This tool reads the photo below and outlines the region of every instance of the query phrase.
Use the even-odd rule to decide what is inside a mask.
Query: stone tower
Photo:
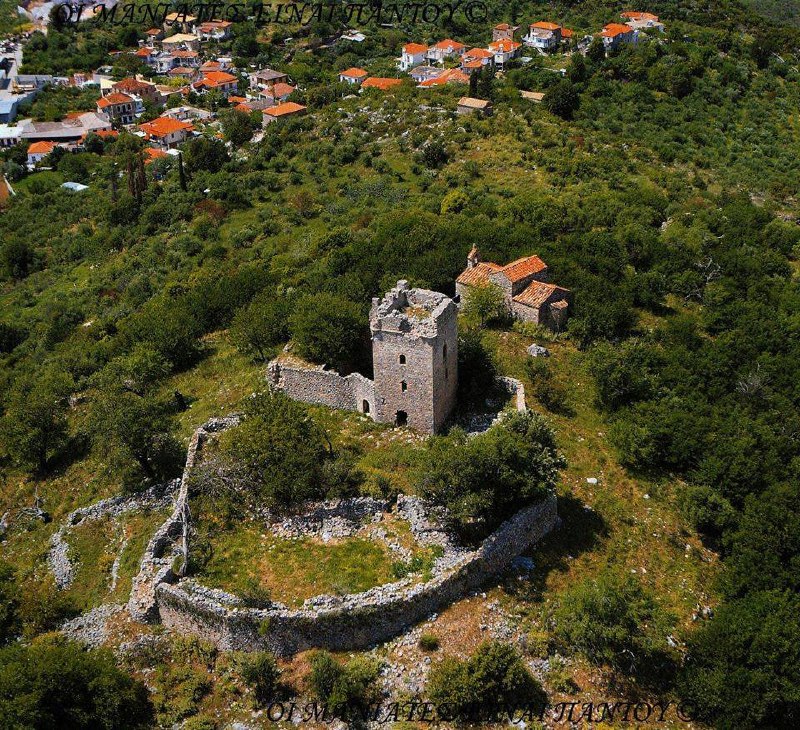
[[[434,433],[440,430],[456,404],[458,354],[457,349],[457,309],[453,300],[441,293],[408,287],[408,282],[402,280],[381,299],[373,298],[370,319],[372,336],[375,397],[375,421],[407,425],[421,432]]]

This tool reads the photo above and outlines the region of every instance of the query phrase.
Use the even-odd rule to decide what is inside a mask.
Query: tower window
[[[396,426],[406,426],[408,421],[408,417],[407,412],[403,411],[396,411]]]
[[[368,401],[367,400],[363,400],[362,405],[362,410],[364,414],[369,414],[370,412],[370,406]]]
[[[407,390],[407,385],[406,381],[401,381],[401,390],[402,392],[406,392]]]
[[[399,364],[406,364],[406,356],[401,354],[399,357]]]

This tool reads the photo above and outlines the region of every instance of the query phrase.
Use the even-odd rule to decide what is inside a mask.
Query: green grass
[[[66,591],[75,607],[83,611],[111,600],[125,602],[129,594],[133,577],[138,571],[139,565],[145,546],[156,529],[166,519],[167,511],[146,511],[141,513],[125,515],[118,521],[107,518],[86,521],[68,531],[66,538],[69,548],[69,556],[75,567],[74,581]],[[126,537],[120,560],[117,585],[111,590],[112,566]]]
[[[394,561],[387,547],[359,538],[351,538],[325,544],[307,539],[289,540],[276,537],[255,525],[247,524],[218,534],[212,542],[212,556],[197,577],[200,582],[238,594],[244,593],[255,583],[268,591],[272,599],[292,605],[301,604],[305,599],[322,594],[343,594],[359,592],[394,580],[392,569]]]

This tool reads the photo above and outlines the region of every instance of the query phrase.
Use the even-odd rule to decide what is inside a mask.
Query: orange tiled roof
[[[362,88],[376,88],[384,91],[402,84],[402,79],[378,77],[369,77],[362,83]]]
[[[293,102],[285,102],[283,103],[269,108],[263,111],[270,116],[277,117],[295,113],[306,110],[307,107]]]
[[[630,26],[616,23],[605,25],[601,34],[604,37],[610,38],[632,32],[632,28]]]
[[[560,294],[562,299],[570,290],[548,283],[533,281],[525,290],[513,298],[514,301],[535,308],[542,306],[554,294]]]
[[[143,131],[150,137],[160,138],[181,130],[191,131],[195,128],[189,123],[168,117],[160,117],[150,121],[139,125],[139,129]]]
[[[547,269],[547,266],[537,255],[525,257],[516,260],[507,265],[502,267],[501,271],[507,279],[513,283],[531,275],[539,273]]]
[[[119,136],[119,132],[115,130],[104,130],[100,129],[98,130],[93,130],[92,133],[102,138],[115,138]]]
[[[521,44],[507,39],[502,39],[497,41],[496,41],[489,44],[489,49],[496,53],[508,53],[520,48]]]
[[[404,45],[402,49],[404,53],[413,54],[425,53],[428,49],[428,47],[424,45],[415,43],[409,43]]]
[[[448,38],[437,43],[432,47],[441,50],[449,50],[451,49],[456,50],[460,48],[465,48],[464,44],[460,43]]]
[[[469,61],[463,63],[463,68],[476,69],[481,69],[484,65],[482,61],[478,59],[477,60]]]
[[[229,104],[230,103],[239,104],[246,103],[247,101],[246,97],[232,95],[228,97]]]
[[[473,48],[465,52],[464,56],[475,59],[492,58],[493,54],[489,51],[485,49],[481,48]]]
[[[470,286],[478,286],[489,283],[489,275],[501,269],[499,265],[488,262],[482,262],[473,267],[465,269],[457,278],[455,282]]]
[[[364,77],[368,75],[367,71],[361,68],[356,67],[352,67],[344,71],[340,72],[340,76],[351,78],[359,78]]]
[[[562,27],[561,32],[562,37],[565,38],[569,38],[573,37],[574,33],[571,29],[565,28]]]
[[[530,27],[545,30],[555,31],[561,27],[558,24],[550,22],[544,21],[540,21],[532,24]]]
[[[176,58],[194,58],[198,56],[198,52],[190,50],[177,50],[169,52],[171,53],[169,54]]]
[[[620,13],[621,17],[627,18],[631,20],[637,20],[641,21],[648,20],[657,22],[660,18],[658,16],[648,12],[630,11]]]
[[[209,71],[204,74],[203,81],[208,82],[212,85],[219,85],[236,82],[238,81],[237,77],[228,73],[220,71]]]
[[[55,142],[47,141],[38,141],[31,144],[28,148],[27,153],[30,154],[50,154],[56,146]]]
[[[427,88],[435,86],[444,85],[450,83],[461,83],[465,84],[469,83],[469,76],[458,69],[446,69],[443,73],[436,77],[427,79],[419,84],[419,88]]]
[[[144,163],[147,164],[155,160],[155,159],[167,157],[167,153],[165,151],[154,148],[148,147],[144,149],[144,153],[147,158]]]
[[[138,57],[149,57],[155,50],[147,47],[139,48],[134,54]]]
[[[271,95],[274,97],[278,97],[287,96],[294,92],[297,89],[289,84],[279,82],[274,84],[271,90]]]
[[[135,92],[139,90],[148,89],[152,88],[152,84],[147,83],[131,77],[127,77],[113,84],[113,88],[117,91],[131,92]]]
[[[494,27],[495,30],[499,30],[503,31],[505,30],[509,30],[511,26],[507,23],[500,23]]]
[[[123,93],[112,93],[100,98],[97,102],[97,106],[101,108],[105,108],[113,105],[133,102],[133,98]]]

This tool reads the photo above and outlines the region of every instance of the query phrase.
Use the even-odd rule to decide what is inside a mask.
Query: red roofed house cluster
[[[494,285],[502,290],[509,313],[516,319],[540,324],[558,332],[565,327],[572,298],[570,291],[549,282],[548,266],[536,255],[521,258],[504,266],[489,262],[482,262],[477,248],[473,247],[467,258],[467,268],[456,278],[456,296],[462,302],[469,298],[471,288]]]

